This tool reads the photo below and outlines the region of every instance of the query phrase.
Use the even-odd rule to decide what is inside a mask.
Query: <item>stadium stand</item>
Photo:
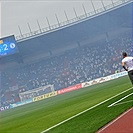
[[[90,45],[86,45],[75,48],[65,52],[60,55],[55,56],[47,59],[42,59],[39,61],[35,63],[16,69],[9,69],[3,72],[2,73],[2,96],[1,100],[3,105],[19,101],[19,96],[18,94],[25,91],[30,90],[41,87],[41,86],[45,86],[49,84],[54,84],[56,90],[57,90],[73,85],[94,79],[112,74],[117,70],[121,71],[121,54],[123,49],[126,49],[128,53],[131,53],[131,35],[129,34],[124,34],[120,36],[119,36],[115,39],[108,42],[106,40],[102,40],[97,43],[93,43]],[[18,88],[19,85],[19,90]]]
[[[15,102],[19,102],[20,100],[19,93],[32,90],[37,88],[51,84],[54,84],[55,91],[72,85],[80,83],[109,75],[115,73],[115,71],[122,71],[121,64],[121,55],[122,51],[126,49],[127,53],[131,54],[131,46],[132,40],[131,29],[131,15],[130,10],[132,5],[130,4],[120,8],[107,13],[92,19],[71,26],[54,32],[29,39],[22,41],[18,41],[19,54],[8,57],[3,58],[0,63],[1,79],[1,93],[0,102],[1,106],[5,106]]]

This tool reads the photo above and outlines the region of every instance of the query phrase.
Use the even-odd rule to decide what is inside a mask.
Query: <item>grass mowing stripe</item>
[[[133,94],[133,93],[132,93],[128,95],[115,102],[108,106],[109,107],[110,107],[121,101],[126,98]]]
[[[133,88],[130,88],[118,94],[103,101],[85,110],[67,119],[49,128],[39,133],[44,133],[62,124],[80,115],[98,106],[116,97],[132,89]]]

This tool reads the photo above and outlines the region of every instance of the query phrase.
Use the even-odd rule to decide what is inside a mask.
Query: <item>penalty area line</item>
[[[130,94],[126,96],[115,102],[108,106],[108,107],[112,107],[113,106],[119,102],[125,99],[133,94],[133,93],[130,93]]]
[[[128,100],[130,101],[123,102],[113,105],[114,106],[122,105],[123,104],[133,102],[133,100]]]
[[[109,98],[91,107],[73,116],[68,118],[68,119],[65,120],[60,122],[61,123],[55,124],[57,125],[51,126],[52,127],[45,129],[47,130],[43,130],[43,131],[39,133],[44,133],[62,124],[80,115],[98,106],[116,97],[132,89],[133,88],[130,88],[124,91]]]

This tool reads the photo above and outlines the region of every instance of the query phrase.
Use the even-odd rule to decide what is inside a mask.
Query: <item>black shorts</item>
[[[128,75],[132,83],[133,86],[133,70],[132,70],[128,72]]]

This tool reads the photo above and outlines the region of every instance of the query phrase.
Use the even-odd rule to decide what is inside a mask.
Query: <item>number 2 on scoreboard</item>
[[[8,48],[7,44],[2,45],[4,46],[4,51],[8,50]]]

